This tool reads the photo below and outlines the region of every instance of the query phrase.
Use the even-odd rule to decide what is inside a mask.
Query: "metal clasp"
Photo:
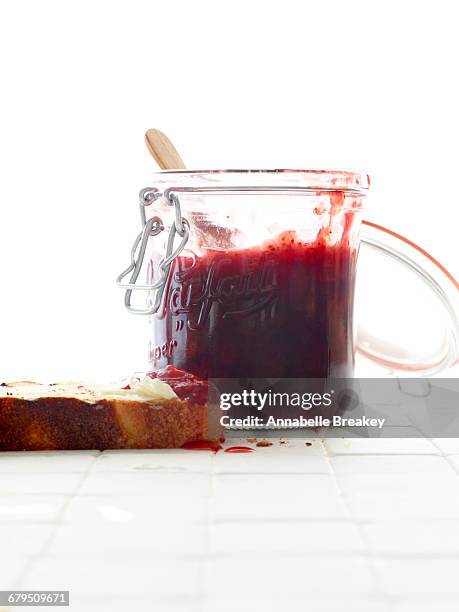
[[[117,277],[116,282],[119,287],[125,289],[125,306],[132,314],[153,315],[159,310],[170,268],[173,261],[184,249],[189,238],[190,225],[187,219],[182,216],[180,202],[177,196],[169,191],[163,194],[150,188],[145,188],[139,194],[142,229],[134,241],[131,251],[131,261],[129,266]],[[169,232],[165,256],[159,264],[159,278],[155,283],[143,285],[136,284],[141,271],[149,238],[159,235],[165,228],[161,218],[156,216],[146,220],[145,207],[163,195],[169,205],[174,207],[175,213],[174,221]],[[131,304],[132,292],[135,290],[155,292],[154,298],[148,295],[146,308],[136,308]],[[174,245],[176,234],[182,239],[174,250]],[[124,278],[131,273],[128,283],[123,283]]]
[[[161,192],[153,188],[145,188],[140,193],[140,211],[142,223],[142,230],[134,242],[131,252],[131,262],[128,268],[118,276],[117,281],[118,286],[125,289],[125,306],[131,313],[150,315],[157,313],[160,306],[166,282],[172,262],[184,249],[189,238],[190,226],[187,220],[182,216],[180,202],[175,192],[186,193],[200,193],[289,192],[303,194],[316,193],[318,188],[309,186],[287,185],[214,185],[190,187],[191,186],[170,187]],[[146,217],[145,208],[161,196],[175,211],[175,220],[171,227],[167,243],[166,253],[159,266],[160,277],[156,283],[144,285],[136,284],[143,262],[149,237],[158,235],[165,228],[160,217],[153,217],[147,221]],[[131,298],[133,290],[139,290],[152,292],[156,291],[153,302],[149,303],[147,308],[141,309],[133,307],[131,303]],[[343,192],[341,188],[330,187],[323,190],[327,192]],[[174,244],[176,233],[182,239],[174,251]],[[128,284],[122,284],[123,279],[132,272]],[[347,193],[362,193],[356,189],[346,189]]]

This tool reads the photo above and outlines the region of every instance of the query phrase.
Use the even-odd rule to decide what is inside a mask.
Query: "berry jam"
[[[167,365],[164,369],[148,373],[149,378],[157,378],[168,384],[176,394],[180,400],[185,400],[193,403],[202,404],[206,404],[209,392],[209,386],[207,381],[202,380],[188,372],[182,371],[173,366]]]
[[[220,444],[216,442],[207,440],[198,440],[194,441],[186,442],[181,448],[185,450],[211,451],[215,453],[219,452],[223,448]]]
[[[169,364],[192,373],[200,379],[252,377],[306,378],[351,377],[353,373],[353,311],[356,251],[349,246],[344,234],[339,242],[331,244],[326,235],[319,235],[314,243],[301,242],[294,231],[283,233],[259,246],[245,249],[201,249],[199,256],[185,251],[173,261],[160,312],[153,318],[155,345],[151,347],[150,362],[153,369],[163,368]]]

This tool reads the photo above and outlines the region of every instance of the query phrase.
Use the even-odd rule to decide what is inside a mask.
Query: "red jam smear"
[[[301,242],[295,232],[285,232],[260,246],[245,249],[205,250],[196,258],[183,254],[174,260],[160,311],[153,319],[155,344],[150,353],[151,366],[155,369],[171,365],[194,374],[198,379],[254,377],[305,378],[348,377],[353,375],[354,357],[352,319],[353,315],[356,251],[350,244],[354,239],[352,233],[353,211],[347,211],[340,221],[344,226],[342,237],[335,244],[331,239],[331,228],[325,228],[314,243]],[[194,376],[174,386],[174,376],[168,375],[164,378],[180,396],[202,397]]]
[[[232,446],[234,447],[229,447],[225,449],[224,448],[224,452],[233,453],[247,453],[252,452],[255,450],[253,448],[242,446]]]
[[[222,448],[219,443],[207,440],[203,440],[199,441],[193,441],[187,442],[180,448],[187,450],[211,451],[216,453]]]
[[[167,383],[174,391],[177,395],[179,399],[188,401],[199,404],[206,404],[208,400],[208,394],[209,386],[207,381],[201,380],[195,375],[177,368],[172,365],[169,365],[161,370],[147,373],[150,378],[157,378]]]

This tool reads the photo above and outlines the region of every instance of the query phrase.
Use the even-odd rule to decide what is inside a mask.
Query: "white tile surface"
[[[308,475],[276,474],[248,474],[242,475],[233,474],[229,475],[215,475],[212,480],[211,519],[216,520],[231,520],[302,519],[347,518],[349,514],[334,480],[331,475],[312,474]]]
[[[111,602],[132,601],[133,609],[136,602],[149,597],[153,602],[158,598],[165,597],[171,599],[186,596],[190,598],[200,593],[199,574],[199,567],[194,561],[161,559],[155,560],[129,558],[129,561],[124,557],[95,561],[89,558],[81,560],[47,559],[33,568],[24,582],[24,589],[59,589],[72,591],[70,595],[72,602],[77,605],[86,602]]]
[[[278,473],[282,474],[299,473],[311,474],[318,473],[330,473],[330,466],[325,456],[315,455],[306,455],[306,453],[301,454],[297,452],[285,452],[281,449],[275,453],[265,448],[260,452],[257,448],[255,452],[237,454],[222,452],[218,453],[214,459],[214,473],[219,474],[223,474],[227,473],[232,474],[236,473],[245,474],[271,474]]]
[[[369,523],[361,527],[373,553],[413,555],[455,555],[459,556],[459,515],[457,521],[414,521]]]
[[[334,470],[337,474],[404,474],[441,475],[451,473],[452,469],[446,461],[440,456],[424,455],[384,455],[348,456],[333,456],[330,461]]]
[[[82,479],[82,474],[61,472],[59,473],[14,473],[3,473],[0,477],[0,496],[5,495],[53,494],[68,495],[74,493]],[[58,463],[58,457],[54,460]]]
[[[87,471],[91,464],[100,453],[97,451],[68,451],[65,454],[57,451],[31,451],[29,452],[10,452],[0,453],[0,472],[12,473],[19,472],[31,473],[36,472],[63,472],[65,473],[74,472],[78,473]]]
[[[459,491],[457,475],[439,476],[402,475],[398,474],[388,475],[357,475],[341,475],[339,480],[349,508],[357,519],[364,520],[431,520],[456,519],[459,515]]]
[[[241,502],[262,499],[269,501],[285,498],[292,500],[307,498],[313,498],[316,488],[325,489],[331,495],[336,495],[338,491],[332,476],[323,474],[215,474],[212,480],[212,491],[216,498],[227,496],[238,496]]]
[[[86,601],[75,604],[72,599],[71,607],[68,608],[69,612],[156,612],[157,609],[161,612],[203,612],[199,600],[195,601],[189,597],[181,601],[168,601],[161,598],[159,602],[154,600],[151,595],[141,599],[137,599],[134,604],[130,603],[107,603]],[[23,608],[24,612],[30,612],[30,608]],[[56,608],[49,608],[49,612],[55,612]],[[22,608],[16,608],[10,612],[15,612]],[[40,608],[40,610],[46,611],[47,608]]]
[[[363,558],[356,556],[295,557],[277,555],[258,557],[218,558],[206,561],[206,588],[211,595],[220,595],[224,592],[227,600],[238,600],[255,601],[259,598],[302,597],[306,601],[319,596],[329,596],[332,588],[334,595],[352,595],[356,594],[367,595],[375,589],[375,582],[369,567]]]
[[[450,455],[448,459],[455,470],[459,473],[459,455]]]
[[[433,443],[440,449],[440,451],[447,455],[455,454],[459,454],[459,438],[444,438],[442,439],[433,439]]]
[[[459,582],[457,578],[459,571],[459,558],[449,559],[439,559],[435,558],[425,559],[412,558],[408,559],[389,558],[374,561],[374,566],[379,580],[384,592],[393,596],[415,597],[419,598],[430,597],[441,599],[447,597],[454,597],[459,599]]]
[[[26,558],[12,558],[6,553],[0,557],[0,590],[10,590],[20,588],[20,578],[26,568],[27,562]]]
[[[205,524],[187,524],[170,521],[164,522],[153,521],[142,524],[121,522],[108,524],[64,525],[58,527],[49,547],[50,555],[57,555],[71,559],[106,559],[114,557],[122,558],[126,556],[133,557],[182,556],[201,555],[205,552],[207,528]]]
[[[192,496],[208,496],[210,492],[210,478],[208,474],[191,474],[154,472],[150,471],[140,472],[98,472],[90,473],[84,481],[80,490],[80,495],[156,495],[159,501],[163,496],[182,496],[186,494]]]
[[[209,535],[210,543],[209,548],[211,553],[251,553],[255,554],[272,553],[317,553],[321,554],[339,552],[362,552],[365,548],[364,542],[357,526],[351,522],[319,521],[295,522],[287,523],[266,521],[261,523],[218,523],[211,526]]]
[[[441,451],[429,440],[418,438],[345,438],[335,439],[331,438],[324,441],[326,447],[331,454],[344,455],[352,454],[365,455],[382,454],[386,455],[391,454],[437,454]]]
[[[53,526],[49,525],[18,524],[10,525],[0,524],[0,543],[2,554],[10,558],[22,558],[28,556],[38,555],[44,551],[46,543],[52,534]]]
[[[48,522],[55,522],[67,501],[67,497],[56,495],[0,495],[0,526],[2,523],[21,522],[37,523]]]
[[[249,475],[243,476],[216,476],[213,480],[213,488],[214,494],[210,500],[211,520],[217,521],[226,520],[234,521],[249,520],[256,521],[277,519],[278,520],[299,520],[348,519],[350,514],[332,477],[314,474],[305,478],[289,475],[278,475],[274,477]]]
[[[432,601],[428,602],[424,601],[409,602],[401,603],[394,608],[394,612],[457,612],[459,603],[457,599],[454,601],[439,601],[439,597],[435,597]]]
[[[104,524],[129,522],[142,523],[175,523],[180,524],[190,522],[206,522],[208,514],[208,499],[202,496],[178,495],[173,496],[173,504],[169,498],[159,498],[155,495],[103,496],[80,496],[74,497],[69,501],[62,519],[64,523],[93,523]]]
[[[225,446],[240,444],[256,447],[252,454],[243,454],[178,451],[124,451],[61,453],[0,453],[0,588],[70,589],[73,612],[137,612],[158,610],[162,612],[303,611],[306,605],[315,612],[451,612],[459,607],[459,466],[454,441],[399,440],[314,440],[311,447],[301,438],[258,448],[244,440],[229,440]]]
[[[280,596],[274,594],[269,598],[260,593],[259,598],[249,602],[245,599],[227,599],[223,596],[209,598],[203,602],[200,612],[233,612],[237,611],[260,612],[278,612],[282,611],[291,612],[333,612],[395,612],[395,608],[390,604],[365,598],[356,599],[352,596],[331,597],[317,596],[309,594],[308,596],[296,596],[287,592]]]
[[[113,472],[126,471],[159,473],[180,473],[199,472],[208,473],[211,467],[213,457],[212,453],[206,452],[197,452],[170,449],[167,453],[160,450],[129,450],[121,451],[117,450],[101,453],[94,465],[92,469],[93,472]]]

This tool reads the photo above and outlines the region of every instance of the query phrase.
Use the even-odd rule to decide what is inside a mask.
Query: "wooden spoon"
[[[167,170],[170,169],[185,169],[186,167],[178,152],[168,137],[164,133],[157,129],[148,129],[145,135],[145,142],[150,153],[161,169]]]

